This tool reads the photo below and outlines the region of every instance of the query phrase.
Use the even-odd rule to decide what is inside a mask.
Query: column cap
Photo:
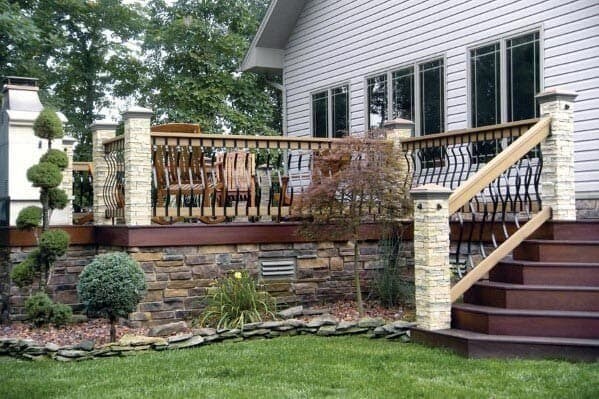
[[[453,192],[451,189],[431,183],[421,186],[415,188],[410,191],[410,193],[414,199],[448,199]]]
[[[111,120],[104,119],[106,120],[102,120],[94,121],[90,128],[92,132],[102,130],[116,131],[118,124],[118,123]]]
[[[415,124],[413,123],[415,122],[406,119],[398,118],[396,119],[395,119],[384,122],[383,127],[386,129],[390,129],[409,128],[413,128]]]
[[[150,109],[139,106],[133,106],[129,108],[123,113],[123,119],[131,119],[135,118],[144,119],[150,119],[153,113],[154,112]]]
[[[549,88],[535,96],[540,103],[545,103],[551,101],[556,101],[561,100],[572,101],[579,95],[574,91],[568,90],[558,87],[553,88]]]

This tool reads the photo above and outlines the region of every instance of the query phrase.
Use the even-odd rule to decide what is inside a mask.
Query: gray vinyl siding
[[[467,48],[535,29],[541,31],[542,87],[547,88],[557,86],[577,91],[579,95],[575,105],[575,139],[577,194],[578,198],[599,197],[599,0],[496,1],[432,0],[391,1],[387,0],[322,0],[308,1],[289,40],[285,53],[284,70],[287,110],[287,131],[289,135],[302,136],[310,134],[310,92],[350,81],[350,124],[352,132],[362,132],[365,128],[365,77],[442,55],[445,60],[446,130],[468,127]]]

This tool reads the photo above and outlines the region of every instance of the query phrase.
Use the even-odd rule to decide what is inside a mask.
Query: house
[[[599,4],[596,0],[560,1],[436,1],[341,0],[335,1],[273,0],[241,66],[244,71],[280,73],[283,81],[284,134],[292,136],[339,137],[347,132],[358,133],[382,125],[385,121],[400,118],[414,121],[413,134],[417,136],[465,128],[485,126],[538,117],[539,109],[534,96],[548,88],[559,87],[578,92],[575,105],[575,170],[578,217],[599,217],[599,64]]]

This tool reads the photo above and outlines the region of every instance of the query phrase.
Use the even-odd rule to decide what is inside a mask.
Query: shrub
[[[56,149],[50,149],[40,158],[40,162],[46,162],[51,163],[58,167],[60,170],[64,170],[68,165],[69,160],[67,154],[63,151]]]
[[[250,277],[246,271],[239,271],[220,280],[215,287],[211,288],[207,297],[207,306],[202,315],[200,321],[201,325],[210,325],[219,328],[239,328],[243,329],[244,324],[261,321],[265,318],[274,318],[275,308],[275,303],[273,298],[265,291],[258,291],[254,280]]]
[[[57,114],[52,109],[48,108],[44,108],[40,113],[36,119],[33,127],[35,135],[38,137],[50,140],[63,137],[64,133],[62,123],[59,118]]]
[[[60,169],[55,165],[49,162],[41,162],[37,164],[30,167],[27,171],[27,176],[28,180],[32,182],[34,186],[47,189],[51,188],[56,187],[61,183],[62,179],[62,175]]]
[[[42,219],[42,208],[35,206],[29,206],[22,209],[17,217],[16,224],[18,229],[22,229],[26,230],[35,228],[40,226]]]
[[[72,317],[72,311],[69,306],[62,304],[56,304],[44,293],[38,293],[25,300],[25,308],[28,318],[34,326],[39,327],[51,323],[58,327],[69,323]]]
[[[35,276],[35,272],[33,267],[32,262],[28,257],[22,262],[14,267],[11,272],[10,277],[12,281],[20,288],[27,286],[32,284]]]
[[[68,203],[69,199],[65,191],[61,189],[57,188],[50,188],[47,193],[48,197],[48,205],[50,209],[64,209]]]
[[[69,235],[65,231],[58,229],[54,230],[50,230],[46,231],[40,236],[39,245],[40,252],[43,259],[51,263],[59,257],[66,253],[69,243]]]
[[[135,307],[144,296],[146,287],[144,271],[139,267],[137,262],[132,259],[125,253],[118,252],[98,255],[81,273],[77,289],[79,297],[89,313],[108,317],[111,323],[111,341],[114,342],[116,337],[115,323],[118,317],[125,317],[136,308]]]

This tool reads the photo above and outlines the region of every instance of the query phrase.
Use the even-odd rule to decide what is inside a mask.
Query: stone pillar
[[[132,107],[123,114],[124,124],[124,135],[125,195],[125,224],[130,225],[150,225],[152,212],[151,207],[151,144],[150,119],[153,111],[140,107]]]
[[[412,189],[411,194],[414,201],[414,251],[415,273],[415,296],[417,323],[420,328],[428,330],[436,330],[450,328],[451,322],[451,309],[450,288],[451,290],[449,255],[450,237],[448,201],[452,191],[446,188],[431,184]]]
[[[404,186],[406,189],[410,187],[412,182],[414,169],[410,167],[408,161],[401,145],[402,140],[413,136],[414,126],[414,122],[404,119],[399,118],[397,119],[391,120],[384,123],[384,127],[387,139],[393,141],[395,149],[399,155],[399,162],[401,170],[400,181],[405,182]]]
[[[553,209],[552,216],[553,220],[576,220],[573,134],[574,130],[573,117],[573,109],[574,99],[578,96],[575,92],[552,88],[536,96],[540,105],[541,115],[551,115],[551,129],[549,137],[540,144],[543,158],[543,169],[541,177],[541,199],[544,206],[549,206]]]
[[[108,167],[104,155],[104,147],[102,141],[115,137],[117,127],[117,123],[110,121],[98,121],[91,126],[92,134],[93,188],[93,208],[94,224],[99,225],[111,224],[112,220],[105,217],[106,206],[103,195],[103,191],[108,172]]]
[[[63,172],[63,178],[62,182],[61,187],[65,192],[70,202],[64,210],[62,210],[66,224],[72,224],[72,217],[73,191],[73,163],[74,145],[76,144],[76,140],[72,137],[65,136],[62,140],[62,145],[67,156],[69,161],[68,165]]]

